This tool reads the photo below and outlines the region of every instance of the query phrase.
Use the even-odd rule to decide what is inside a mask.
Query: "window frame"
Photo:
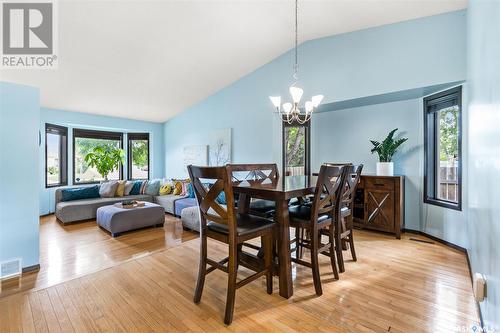
[[[311,153],[310,144],[311,138],[310,134],[311,130],[311,120],[310,120],[304,124],[301,124],[295,121],[291,123],[286,122],[282,122],[282,175],[286,177],[286,161],[285,154],[286,156],[285,137],[285,132],[287,127],[305,127],[305,141],[306,139],[305,148],[306,152],[305,161],[305,172],[304,170],[305,175],[310,175],[310,165],[311,157],[310,159]]]
[[[150,180],[150,161],[151,163],[150,154],[150,133],[128,133],[127,136],[127,164],[128,169],[127,172],[127,180]],[[147,158],[148,162],[148,173],[147,178],[132,178],[132,141],[135,140],[147,140],[148,152]]]
[[[68,186],[68,128],[63,126],[47,123],[45,123],[45,188],[51,188],[64,186]],[[64,159],[60,159],[59,163],[60,175],[60,182],[56,184],[48,184],[48,170],[47,159],[48,155],[47,153],[48,143],[47,136],[50,132],[48,131],[54,131],[50,134],[57,134],[61,136],[64,135],[66,138],[65,146],[60,139],[59,152]]]
[[[462,86],[458,86],[453,88],[428,96],[423,99],[424,129],[424,181],[423,202],[425,203],[459,211],[462,211],[462,137],[463,133],[462,128]],[[437,153],[439,154],[437,146],[438,142],[437,137],[437,117],[434,117],[434,123],[433,140],[434,146],[432,150],[433,168],[433,176],[430,175],[429,166],[429,157],[430,153],[428,147],[430,141],[427,134],[429,129],[428,119],[429,113],[434,112],[429,110],[431,107],[448,101],[452,101],[456,99],[458,108],[458,122],[457,126],[458,134],[458,154],[457,177],[457,203],[437,198],[437,195],[429,196],[429,178],[433,177],[434,194],[437,190],[437,184],[439,175],[435,176],[436,170]]]
[[[95,139],[116,140],[120,140],[120,149],[123,149],[123,133],[119,132],[103,131],[96,130],[82,129],[73,128],[72,137],[72,163],[73,161],[72,172],[73,172],[72,179],[74,185],[100,184],[100,181],[88,182],[76,182],[76,165],[75,161],[76,155],[75,144],[76,138],[88,138]],[[121,163],[119,169],[119,180],[123,180],[123,163]]]

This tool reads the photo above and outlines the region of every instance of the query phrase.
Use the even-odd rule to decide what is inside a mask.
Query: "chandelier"
[[[294,65],[293,82],[289,89],[290,94],[292,97],[292,102],[287,102],[281,105],[281,96],[270,96],[269,98],[275,107],[283,122],[290,124],[295,123],[304,124],[309,121],[313,112],[319,105],[323,99],[324,95],[316,95],[304,103],[303,112],[299,104],[303,94],[303,89],[297,86],[298,82],[298,0],[295,0],[295,37],[294,60]]]

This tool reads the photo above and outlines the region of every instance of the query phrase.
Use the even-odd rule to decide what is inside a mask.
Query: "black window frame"
[[[76,155],[75,144],[76,138],[90,138],[95,139],[116,140],[120,140],[120,149],[123,149],[123,133],[119,132],[104,131],[73,128],[72,138],[73,150],[72,154],[73,170],[72,169],[73,174],[72,176],[73,184],[76,185],[99,184],[99,181],[89,182],[77,182],[76,179],[76,171],[75,173],[76,165],[75,161]],[[120,163],[119,174],[119,180],[123,180],[123,163]]]
[[[128,133],[127,136],[127,160],[128,160],[127,164],[128,168],[127,173],[128,180],[149,180],[150,178],[150,161],[151,163],[150,154],[150,137],[149,133]],[[141,179],[143,178],[132,178],[132,141],[134,141],[135,140],[147,140],[148,150],[148,157],[147,155],[148,163],[148,174],[147,178]]]
[[[423,199],[424,203],[460,211],[462,210],[462,156],[462,137],[463,133],[462,128],[462,86],[459,86],[425,97],[423,101],[424,125],[424,184]],[[434,129],[432,132],[433,137],[430,141],[428,134],[429,130],[429,114],[434,112],[433,109],[437,111],[443,109],[435,107],[437,105],[443,105],[447,103],[458,106],[458,155],[457,178],[457,203],[437,198],[437,183],[439,182],[438,175],[435,174],[437,169],[435,164],[437,160],[438,149],[437,148],[437,124],[432,125]],[[429,185],[432,181],[433,191],[434,195],[429,195]],[[429,144],[433,144],[432,151],[429,151]],[[437,122],[437,117],[433,117],[434,121]],[[431,172],[429,166],[432,162]]]
[[[305,175],[310,175],[310,169],[311,171],[310,165],[311,157],[310,159],[311,153],[310,145],[311,137],[310,133],[311,131],[311,120],[310,120],[304,124],[301,124],[295,121],[291,123],[283,122],[282,131],[282,175],[286,177],[286,161],[285,154],[286,156],[285,137],[285,132],[287,127],[304,127],[305,129],[306,149],[305,164],[305,172],[304,170]]]
[[[68,186],[68,128],[63,126],[47,123],[45,125],[45,188],[50,188],[64,186]],[[48,184],[48,171],[47,160],[48,156],[47,152],[48,148],[47,141],[47,134],[55,134],[66,137],[64,144],[62,139],[60,140],[59,153],[61,157],[59,162],[60,178],[60,182],[56,184]]]

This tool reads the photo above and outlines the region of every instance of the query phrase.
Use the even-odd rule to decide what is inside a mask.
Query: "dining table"
[[[316,186],[317,176],[294,175],[278,177],[273,179],[245,180],[233,182],[233,192],[239,195],[238,204],[238,213],[248,213],[251,198],[255,198],[273,201],[275,202],[275,214],[274,218],[278,225],[277,236],[277,255],[278,259],[277,268],[277,274],[279,277],[279,295],[285,298],[290,298],[293,294],[293,288],[290,245],[290,233],[288,203],[293,198],[299,198],[314,194]]]

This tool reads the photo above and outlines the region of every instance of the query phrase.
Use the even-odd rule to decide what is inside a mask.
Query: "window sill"
[[[462,208],[461,203],[454,203],[442,200],[430,198],[425,198],[424,201],[424,203],[437,206],[454,210],[458,211],[462,211]]]

